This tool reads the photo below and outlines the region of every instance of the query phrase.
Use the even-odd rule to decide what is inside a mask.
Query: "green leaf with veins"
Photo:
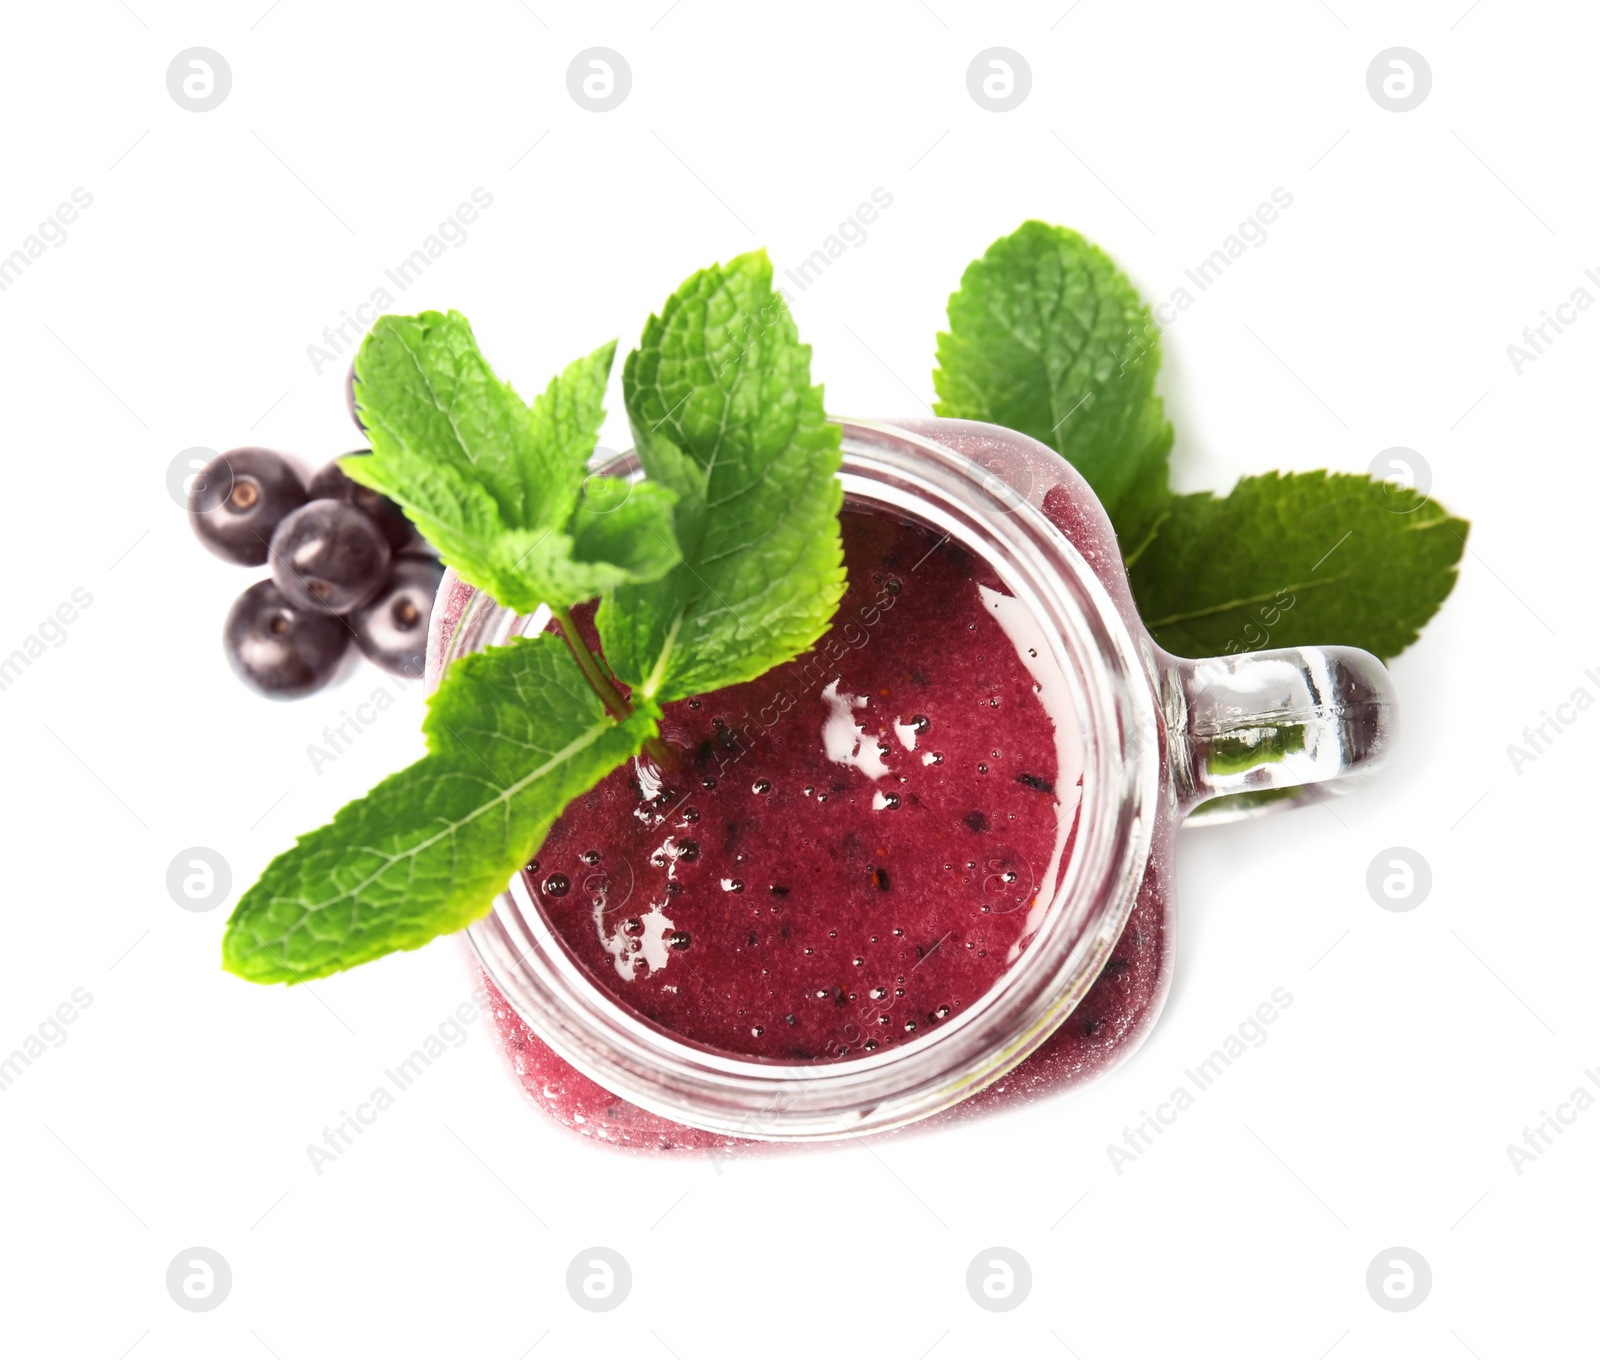
[[[1300,645],[1350,645],[1390,658],[1411,644],[1453,588],[1469,525],[1421,495],[1362,475],[1320,472],[1247,476],[1225,498],[1206,493],[1173,497],[1166,517],[1145,552],[1130,566],[1130,579],[1143,621],[1161,646],[1190,658]]]
[[[416,948],[487,913],[495,896],[534,852],[563,808],[640,749],[657,731],[659,708],[644,699],[623,723],[611,719],[558,637],[548,633],[460,659],[430,702],[424,726],[429,755],[381,783],[273,861],[236,905],[223,941],[224,968],[254,982],[299,982],[321,977],[394,951]]]
[[[1133,285],[1102,250],[1069,229],[1029,220],[969,265],[948,305],[949,329],[937,337],[936,414],[986,421],[1020,431],[1055,449],[1085,477],[1113,520],[1125,556],[1135,557],[1166,510],[1168,457],[1174,434],[1153,387],[1160,360],[1159,333]]]
[[[771,264],[763,250],[702,271],[688,280],[648,322],[639,347],[624,366],[624,395],[639,457],[650,479],[675,492],[674,525],[683,561],[657,582],[619,586],[603,603],[596,620],[609,665],[635,692],[663,702],[752,679],[812,646],[832,618],[846,585],[840,531],[840,428],[826,421],[821,387],[810,384],[810,347],[800,343],[788,307],[771,288]]]
[[[613,342],[568,366],[530,407],[489,368],[463,315],[427,312],[414,316],[383,316],[374,326],[356,358],[357,411],[371,438],[372,456],[346,459],[341,465],[351,478],[398,501],[420,531],[462,578],[519,612],[530,613],[542,603],[563,608],[628,582],[655,581],[679,561],[671,526],[671,490],[585,474],[604,415],[602,401],[615,347]]]

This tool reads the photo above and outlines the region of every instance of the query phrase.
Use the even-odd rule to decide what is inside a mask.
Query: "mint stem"
[[[619,722],[625,721],[633,711],[626,699],[606,674],[584,640],[568,608],[551,608],[552,617],[558,625],[568,648],[588,683],[598,696],[613,719]],[[676,752],[658,736],[644,742],[644,749],[664,771],[677,768],[682,764]]]
[[[568,608],[551,608],[552,617],[558,625],[568,648],[586,679],[614,719],[622,722],[632,713],[631,707],[610,679],[602,670],[597,660],[586,644]]]

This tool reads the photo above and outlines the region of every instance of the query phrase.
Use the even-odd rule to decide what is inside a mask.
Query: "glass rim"
[[[1038,925],[1017,958],[982,996],[937,1028],[877,1053],[790,1063],[716,1051],[672,1035],[603,991],[550,929],[519,873],[465,934],[485,972],[533,1032],[568,1064],[616,1096],[681,1124],[734,1137],[776,1141],[839,1138],[902,1125],[938,1112],[1003,1077],[1047,1039],[1075,1008],[1104,967],[1133,907],[1150,856],[1160,796],[1159,714],[1148,643],[1142,646],[1088,563],[1042,511],[971,460],[926,435],[879,422],[841,421],[845,503],[911,515],[981,557],[1040,624],[1083,729],[1084,771],[1076,834]],[[545,627],[547,610],[521,617],[474,590],[452,620],[444,603],[458,580],[451,571],[442,583],[429,650],[429,688],[458,655]],[[613,476],[638,475],[638,459],[630,452],[612,456],[598,470]]]

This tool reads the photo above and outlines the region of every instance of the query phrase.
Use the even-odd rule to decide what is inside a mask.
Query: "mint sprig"
[[[255,982],[303,982],[403,949],[414,949],[485,914],[570,801],[656,741],[662,701],[748,679],[804,651],[825,631],[843,591],[838,427],[825,422],[821,397],[764,253],[695,274],[667,303],[625,365],[624,390],[647,481],[584,476],[599,430],[610,345],[570,366],[530,408],[490,368],[458,313],[381,318],[357,358],[358,406],[373,439],[373,457],[349,460],[351,475],[396,500],[460,575],[523,614],[547,603],[561,630],[456,660],[428,705],[428,756],[386,780],[273,861],[235,907],[223,942],[224,967]],[[604,662],[589,653],[569,606],[598,596]],[[610,676],[632,688],[625,699]]]
[[[1283,646],[1343,644],[1391,657],[1413,642],[1453,588],[1469,525],[1436,503],[1365,475],[1320,472],[1244,477],[1229,495],[1173,495],[1167,481],[1172,431],[1153,388],[1160,360],[1159,333],[1137,291],[1103,251],[1069,229],[1028,221],[969,265],[949,303],[950,330],[937,340],[937,413],[1005,424],[1054,448],[1082,474],[1112,517],[1142,618],[1158,642],[1176,654],[1197,657]]]

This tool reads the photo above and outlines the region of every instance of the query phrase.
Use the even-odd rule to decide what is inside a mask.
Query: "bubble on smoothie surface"
[[[924,728],[918,726],[916,722],[902,723],[897,720],[893,724],[895,734],[906,750],[916,750],[916,737]]]

